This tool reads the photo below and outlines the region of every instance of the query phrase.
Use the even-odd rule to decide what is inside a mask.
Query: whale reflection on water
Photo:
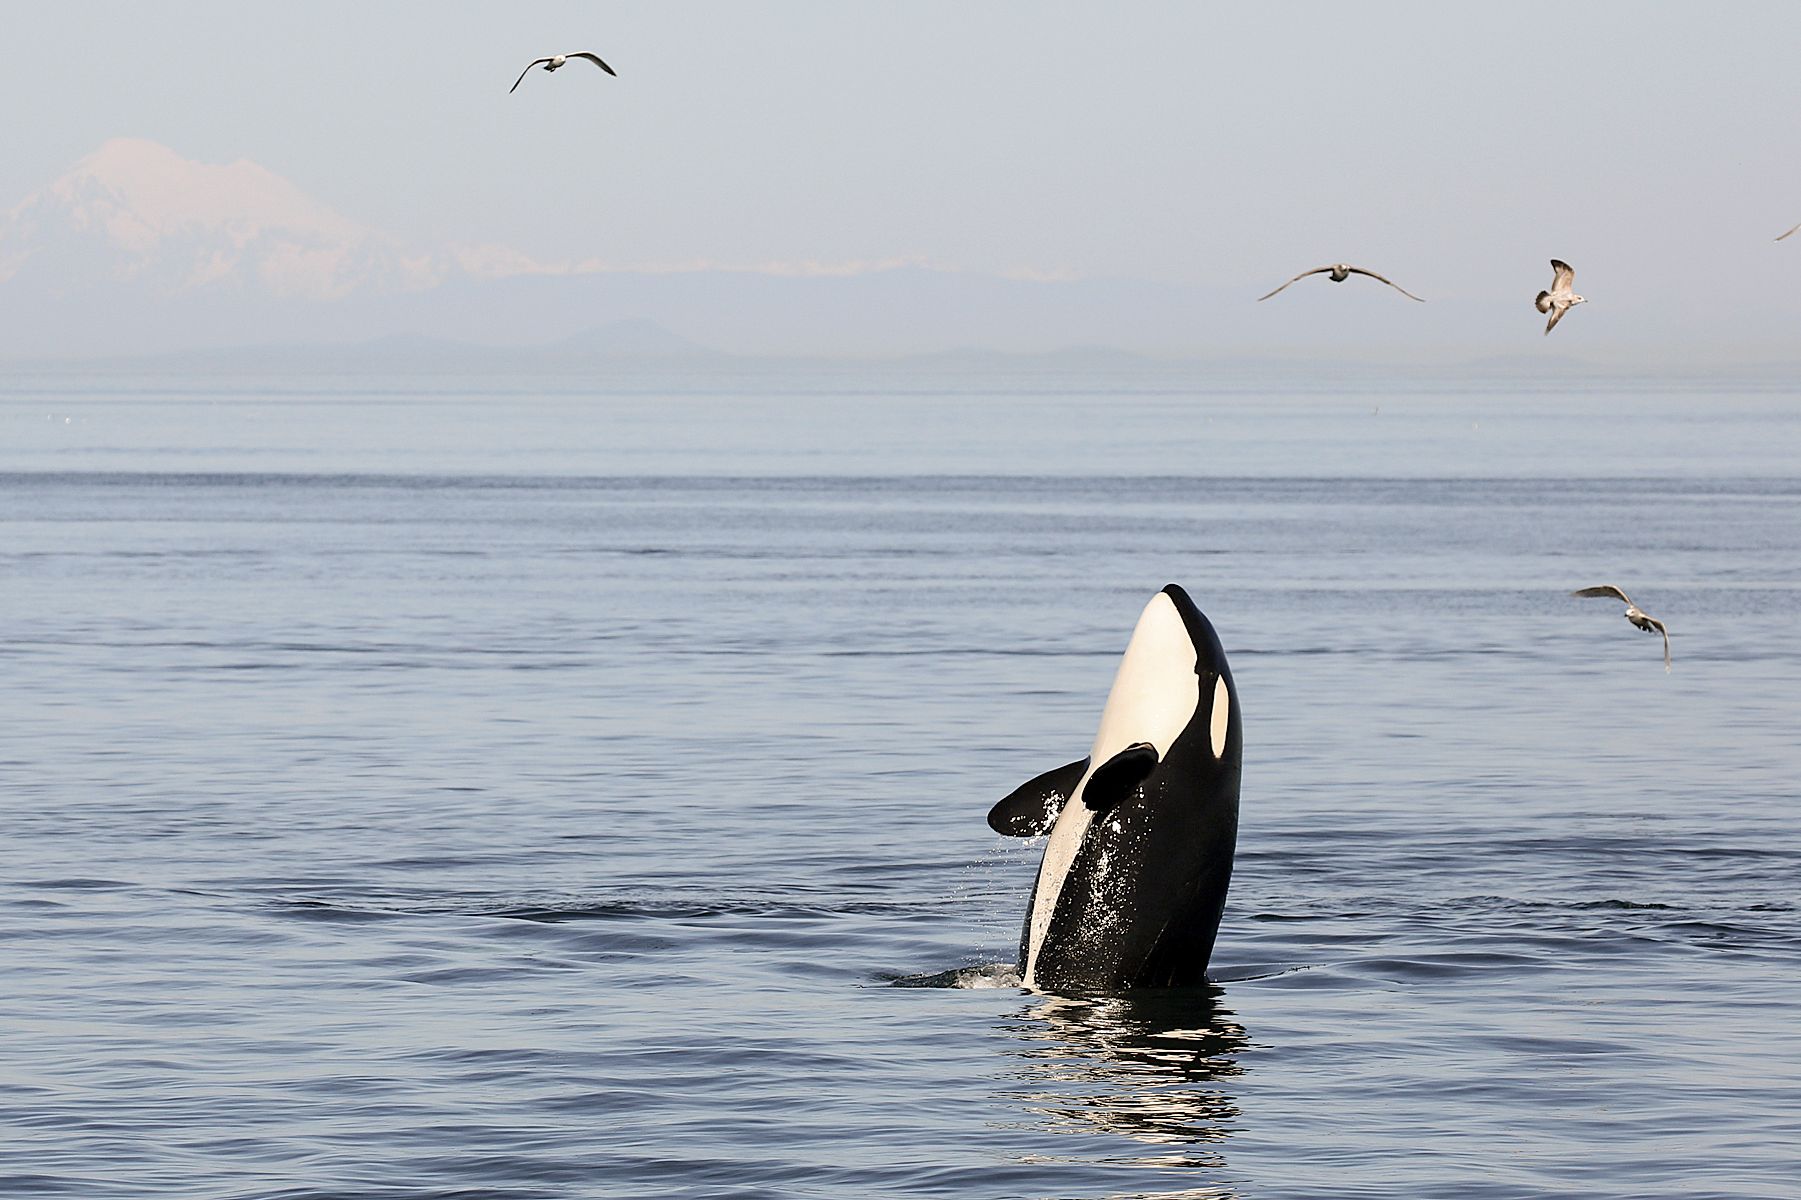
[[[1216,1145],[1230,1136],[1240,1112],[1226,1083],[1244,1071],[1237,1058],[1250,1044],[1246,1031],[1217,1001],[1217,988],[1086,999],[1044,997],[1004,1019],[1001,1029],[1020,1044],[1010,1050],[1019,1067],[1009,1074],[1021,1085],[1007,1094],[1051,1130],[1107,1133],[1171,1148]],[[1161,1166],[1222,1167],[1225,1160],[1215,1151],[1158,1154],[1152,1161]]]

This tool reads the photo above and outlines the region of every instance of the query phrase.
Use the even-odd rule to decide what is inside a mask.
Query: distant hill
[[[549,343],[530,352],[535,356],[554,362],[678,361],[687,362],[724,359],[729,356],[685,338],[646,318],[626,318],[613,321]]]

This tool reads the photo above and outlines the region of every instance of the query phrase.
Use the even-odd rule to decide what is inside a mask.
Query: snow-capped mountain
[[[395,239],[345,217],[262,166],[246,160],[220,166],[191,161],[153,140],[118,138],[105,143],[62,176],[0,215],[0,284],[29,284],[63,294],[103,283],[134,285],[164,296],[217,288],[276,298],[332,300],[360,291],[407,292],[435,286],[460,268],[454,256],[409,249]]]

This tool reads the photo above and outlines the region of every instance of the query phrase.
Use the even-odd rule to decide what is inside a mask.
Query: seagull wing
[[[526,75],[531,69],[545,63],[552,61],[548,58],[541,58],[531,63],[523,70],[513,86],[509,90],[509,94],[515,91]]]
[[[1649,613],[1640,612],[1632,623],[1646,632],[1658,631],[1664,636],[1664,670],[1670,670],[1670,631],[1664,628],[1664,624]],[[1632,612],[1625,615],[1632,616]]]
[[[1544,332],[1548,335],[1569,309],[1569,305],[1551,305],[1551,315],[1548,321]]]
[[[1412,294],[1390,280],[1374,272],[1359,267],[1349,266],[1348,270],[1352,273],[1364,275],[1384,283],[1412,299],[1417,301],[1424,302],[1421,298]]]
[[[1332,266],[1321,266],[1298,274],[1272,291],[1258,298],[1259,301],[1266,300],[1283,290],[1295,282],[1310,275],[1332,271]]]
[[[1577,590],[1570,593],[1574,597],[1606,597],[1615,598],[1631,605],[1630,598],[1618,587],[1614,585],[1600,585]]]
[[[1569,290],[1573,289],[1574,270],[1570,265],[1560,260],[1553,259],[1549,261],[1554,271],[1553,292]]]
[[[588,52],[577,52],[565,56],[571,58],[583,58],[592,62],[608,74],[616,77],[616,72],[595,54]]]
[[[1798,224],[1773,240],[1779,241],[1783,240],[1796,232],[1797,230],[1801,230],[1801,224]]]
[[[1671,669],[1671,658],[1668,632],[1663,622],[1647,614],[1642,615],[1649,628],[1653,628],[1662,636],[1664,645],[1664,658],[1667,673]]]

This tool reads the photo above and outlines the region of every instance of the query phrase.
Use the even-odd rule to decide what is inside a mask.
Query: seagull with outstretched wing
[[[1576,590],[1570,595],[1583,598],[1598,597],[1614,598],[1626,603],[1625,617],[1636,627],[1647,632],[1657,632],[1663,636],[1665,671],[1670,671],[1671,661],[1668,631],[1664,623],[1639,609],[1622,589],[1614,585],[1601,585]]]
[[[577,52],[565,55],[555,55],[533,61],[522,72],[509,92],[514,92],[530,70],[541,65],[546,72],[554,72],[563,66],[572,58],[580,58],[590,61],[611,76],[616,76],[616,72],[605,62],[596,55],[589,52]]]
[[[1374,272],[1344,263],[1338,263],[1319,267],[1300,273],[1269,293],[1258,298],[1259,301],[1266,300],[1303,278],[1315,274],[1328,273],[1332,282],[1343,283],[1352,273],[1366,276],[1388,285],[1413,300],[1423,302],[1422,298],[1414,295],[1390,280]]]
[[[1573,291],[1574,270],[1570,265],[1560,260],[1553,259],[1549,261],[1555,273],[1552,288],[1538,293],[1534,305],[1540,313],[1551,313],[1545,329],[1547,335],[1571,307],[1586,302],[1585,298]]]

